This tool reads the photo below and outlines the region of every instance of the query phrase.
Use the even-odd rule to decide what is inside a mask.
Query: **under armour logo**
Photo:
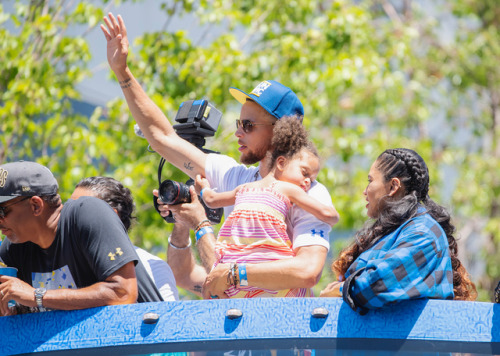
[[[313,230],[312,228],[311,233],[313,236],[318,235],[323,238],[324,238],[324,231],[322,230],[316,231],[314,228]]]
[[[111,261],[115,260],[117,255],[121,256],[121,255],[125,254],[124,253],[120,247],[117,247],[115,251],[115,253],[111,252],[108,254],[108,258],[109,257]]]

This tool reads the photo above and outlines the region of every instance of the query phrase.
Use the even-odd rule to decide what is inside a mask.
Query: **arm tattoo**
[[[192,171],[194,168],[195,167],[191,165],[191,162],[185,162],[184,165],[184,167],[188,170]]]
[[[125,79],[127,80],[119,81],[119,83],[121,88],[124,89],[129,88],[132,84],[131,79],[129,78]]]
[[[202,291],[202,286],[198,285],[194,285],[192,289],[194,292],[198,292],[201,293]]]

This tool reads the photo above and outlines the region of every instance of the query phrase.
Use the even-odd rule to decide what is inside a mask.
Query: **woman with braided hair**
[[[322,297],[341,297],[355,310],[363,314],[370,309],[380,308],[404,300],[421,298],[475,300],[477,293],[474,285],[469,279],[467,272],[457,257],[457,244],[453,234],[456,228],[451,224],[449,212],[429,198],[429,172],[424,160],[413,150],[400,148],[385,150],[372,165],[368,177],[368,185],[364,192],[367,202],[367,215],[374,220],[366,223],[364,227],[356,233],[355,241],[341,253],[337,260],[332,264],[332,269],[338,277],[338,282],[331,283],[320,293]]]
[[[312,295],[309,288],[296,288],[277,290],[270,290],[254,285],[250,279],[247,280],[246,263],[253,264],[290,258],[295,256],[291,241],[287,234],[285,219],[291,206],[295,204],[332,226],[339,220],[338,214],[334,207],[323,204],[306,194],[313,183],[319,171],[319,158],[314,145],[309,141],[307,132],[298,117],[286,117],[277,121],[273,129],[272,148],[270,152],[270,172],[263,179],[241,185],[232,191],[218,193],[210,189],[209,181],[197,175],[195,185],[206,205],[212,208],[235,205],[234,210],[226,219],[219,232],[215,248],[216,252],[216,265],[227,264],[231,271],[227,283],[229,287],[221,297],[242,298],[265,297],[304,297]]]

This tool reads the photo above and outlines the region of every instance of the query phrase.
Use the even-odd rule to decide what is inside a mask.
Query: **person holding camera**
[[[111,13],[103,19],[105,23],[101,28],[107,41],[107,55],[108,61],[119,82],[131,112],[151,147],[169,162],[193,178],[197,175],[207,178],[211,186],[221,191],[229,191],[244,183],[260,180],[269,173],[269,159],[266,154],[271,148],[271,141],[273,134],[273,124],[282,117],[296,115],[301,118],[304,114],[302,104],[293,91],[280,83],[271,80],[263,81],[249,93],[230,87],[230,93],[243,105],[235,134],[238,139],[241,165],[229,156],[214,154],[207,154],[180,137],[163,113],[147,95],[126,64],[129,46],[125,24],[120,15],[116,19]],[[295,256],[289,259],[262,263],[247,264],[247,272],[256,285],[263,288],[278,290],[292,288],[310,288],[318,282],[324,265],[329,247],[329,234],[331,227],[298,207],[292,207],[287,222],[288,233],[291,239]],[[326,205],[333,206],[330,196],[326,188],[318,182],[314,182],[309,190],[308,194]],[[211,284],[226,280],[230,270],[213,269],[210,273],[205,284],[209,290]],[[213,252],[213,233],[209,244],[208,237],[198,244],[198,249],[208,249],[200,254],[208,256]],[[226,207],[223,212],[228,217],[233,207]],[[259,163],[259,167],[246,167],[254,163]]]
[[[161,295],[143,267],[137,264],[138,258],[134,248],[120,219],[107,203],[94,197],[85,197],[75,201],[71,200],[62,205],[57,182],[49,168],[34,162],[21,161],[0,165],[0,230],[7,238],[0,246],[0,258],[7,266],[19,269],[16,277],[0,276],[0,315],[10,315],[14,312],[7,304],[14,299],[18,304],[40,311],[48,309],[74,310],[100,306],[143,302],[162,301]]]

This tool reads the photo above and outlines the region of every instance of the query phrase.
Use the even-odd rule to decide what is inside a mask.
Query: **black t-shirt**
[[[141,263],[123,225],[118,216],[106,202],[93,197],[82,197],[77,200],[68,200],[64,205],[60,216],[54,241],[49,248],[43,249],[31,242],[12,244],[7,238],[0,246],[0,257],[7,265],[18,269],[18,277],[35,288],[44,287],[48,289],[71,288],[83,288],[104,280],[119,269],[134,260],[138,285],[138,302],[162,301],[161,295]]]

